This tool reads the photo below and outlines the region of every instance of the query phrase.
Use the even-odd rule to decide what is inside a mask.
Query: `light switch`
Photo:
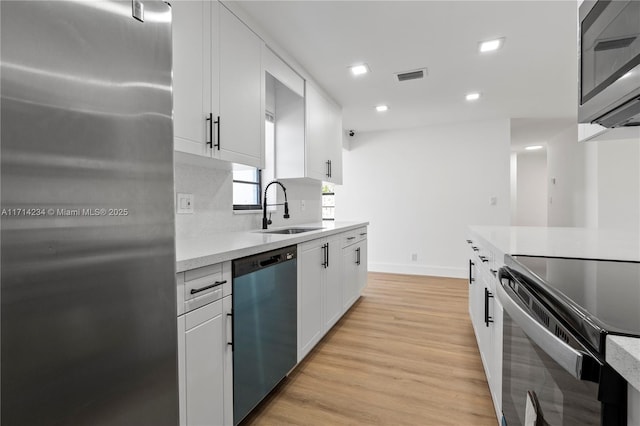
[[[194,198],[193,194],[185,193],[177,193],[177,200],[176,204],[177,210],[177,214],[194,214]]]

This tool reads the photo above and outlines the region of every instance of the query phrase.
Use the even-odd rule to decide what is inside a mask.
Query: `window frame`
[[[238,183],[254,185],[258,187],[257,198],[258,204],[233,204],[233,210],[236,211],[258,210],[262,210],[262,170],[257,168],[256,167],[257,175],[257,182],[232,179],[232,183]]]

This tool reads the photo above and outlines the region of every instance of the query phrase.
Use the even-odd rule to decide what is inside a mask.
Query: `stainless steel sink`
[[[284,229],[270,230],[262,231],[262,233],[273,234],[295,234],[307,232],[316,230],[323,229],[322,227],[314,227],[310,228],[288,228]]]

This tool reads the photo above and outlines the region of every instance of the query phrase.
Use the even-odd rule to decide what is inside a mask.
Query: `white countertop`
[[[469,228],[476,234],[504,254],[596,259],[640,261],[640,235],[618,230],[599,230],[583,228],[541,227],[473,226]]]
[[[582,228],[472,226],[470,231],[502,254],[613,260],[640,261],[640,235],[618,230],[601,230]],[[627,380],[630,385],[640,390],[640,338],[608,335],[606,343],[606,361]]]
[[[266,234],[261,230],[221,233],[189,239],[176,238],[176,272],[180,272],[267,251],[347,231],[368,225],[370,222],[324,222],[288,226],[283,228],[305,228],[322,227],[322,229],[292,235],[284,234]],[[270,228],[270,230],[277,230],[282,228]]]
[[[620,373],[627,382],[635,388],[640,390],[640,339],[629,337],[608,335],[606,342],[606,362],[612,366],[616,371]]]

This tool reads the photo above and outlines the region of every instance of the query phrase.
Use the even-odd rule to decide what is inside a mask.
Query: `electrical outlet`
[[[306,207],[306,203],[305,200],[300,200],[300,209],[301,211],[305,211]]]
[[[494,196],[490,198],[490,205],[492,206],[496,206],[497,204],[497,197]]]
[[[411,256],[411,260],[412,262],[416,262],[418,257],[417,253],[412,253]]]
[[[177,214],[194,214],[194,198],[193,194],[185,193],[177,193],[177,203],[176,201]]]

